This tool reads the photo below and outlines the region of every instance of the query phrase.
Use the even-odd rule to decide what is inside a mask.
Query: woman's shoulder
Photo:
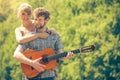
[[[19,31],[20,29],[20,27],[18,27],[14,29],[16,30],[14,31]]]
[[[16,28],[15,31],[16,32],[23,32],[24,31],[21,26],[20,26]]]

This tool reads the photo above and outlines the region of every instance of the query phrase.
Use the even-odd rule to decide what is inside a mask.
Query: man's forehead
[[[44,19],[44,16],[38,16],[40,17],[34,16],[35,19]]]

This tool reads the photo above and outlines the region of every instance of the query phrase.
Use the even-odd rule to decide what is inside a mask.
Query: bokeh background
[[[61,36],[64,47],[64,51],[68,51],[73,50],[79,48],[83,46],[87,46],[92,44],[95,45],[96,49],[94,52],[89,52],[86,54],[79,54],[75,55],[73,59],[64,60],[63,62],[60,62],[59,67],[57,71],[61,80],[120,80],[120,0],[0,0],[0,80],[21,80],[22,74],[20,66],[20,63],[16,61],[13,57],[13,55],[14,51],[18,44],[15,38],[15,34],[14,32],[16,27],[19,27],[21,22],[20,21],[16,16],[17,10],[19,5],[22,3],[26,2],[33,6],[33,10],[38,7],[43,7],[47,8],[50,12],[51,14],[51,18],[48,24],[48,28],[50,28],[54,27],[60,35]]]

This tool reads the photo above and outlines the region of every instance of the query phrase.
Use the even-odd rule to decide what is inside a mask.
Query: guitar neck
[[[68,52],[62,52],[64,53],[57,54],[43,58],[42,60],[43,62],[47,62],[53,60],[61,58],[66,57]],[[83,52],[83,53],[93,51],[95,49],[94,45],[89,46],[83,47],[82,48],[70,51],[73,52],[75,54]]]

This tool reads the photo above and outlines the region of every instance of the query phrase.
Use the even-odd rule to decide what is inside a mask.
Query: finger
[[[68,56],[71,56],[73,54],[70,52],[68,52]]]
[[[41,57],[37,59],[35,59],[35,61],[39,61],[43,58]]]
[[[43,72],[44,70],[45,69],[41,68],[40,67],[39,72]]]
[[[36,70],[39,72],[43,72],[45,70],[41,68]]]
[[[73,52],[68,52],[68,57],[72,58],[73,56]]]
[[[39,65],[41,64],[39,64],[35,66],[35,69],[39,72],[43,72],[45,69],[44,68]]]
[[[42,64],[39,65],[44,68],[46,67],[46,66]]]

